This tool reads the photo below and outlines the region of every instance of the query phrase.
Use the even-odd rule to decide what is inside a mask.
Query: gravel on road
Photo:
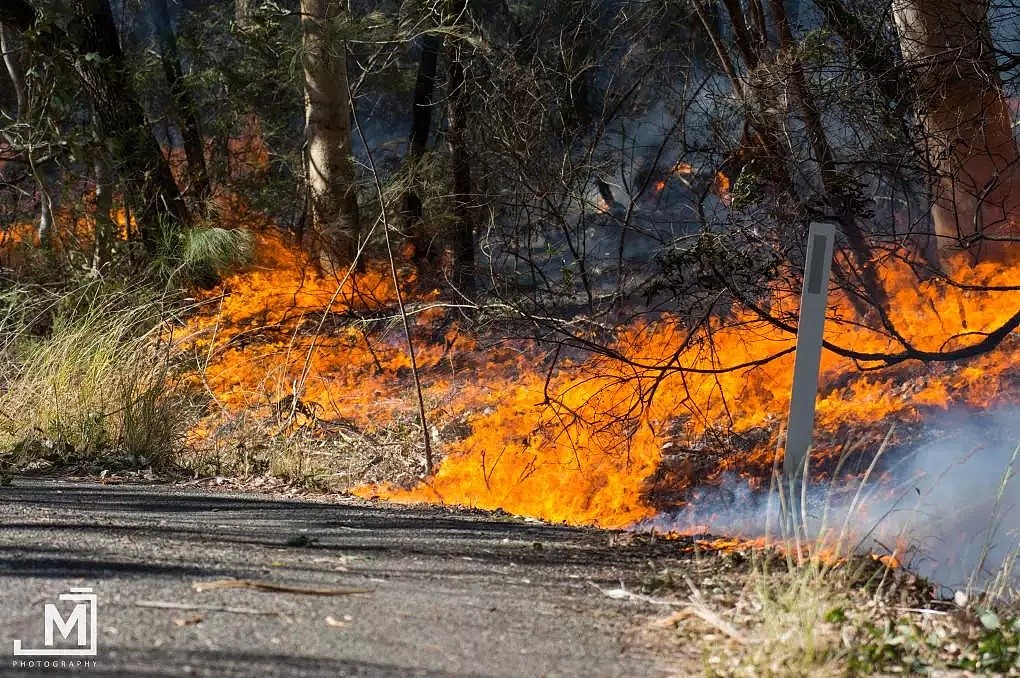
[[[163,485],[105,485],[80,481],[17,478],[12,486],[0,487],[0,675],[69,674],[59,662],[85,661],[78,673],[111,676],[652,676],[668,674],[667,664],[635,639],[634,629],[656,611],[640,600],[615,599],[605,591],[637,582],[650,566],[643,548],[614,545],[612,533],[534,523],[498,515],[433,507],[392,506],[339,497],[327,501],[227,494]],[[90,587],[96,595],[96,657],[13,657],[14,639],[31,649],[44,648],[45,604],[57,604],[56,646],[76,648],[78,627],[72,628],[74,601],[57,601],[73,587]],[[61,639],[60,621],[70,639]]]

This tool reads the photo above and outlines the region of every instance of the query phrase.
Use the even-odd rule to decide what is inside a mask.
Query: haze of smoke
[[[939,417],[930,427],[930,441],[912,449],[889,449],[867,483],[856,477],[837,484],[816,484],[809,488],[806,504],[806,538],[812,543],[820,537],[828,546],[886,555],[899,547],[902,562],[913,571],[952,590],[972,585],[980,588],[1005,571],[1007,580],[1014,586],[1020,585],[1020,564],[1011,566],[1020,551],[1020,457],[1015,453],[1020,442],[1020,410],[1012,408],[989,413],[953,412]],[[715,535],[783,538],[790,533],[783,529],[778,491],[755,490],[737,476],[726,477],[720,487],[698,489],[689,494],[690,502],[685,508],[647,520],[638,529],[708,532]]]

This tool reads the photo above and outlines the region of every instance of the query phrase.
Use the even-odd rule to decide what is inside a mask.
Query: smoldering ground
[[[988,412],[956,410],[940,414],[927,424],[923,442],[911,445],[887,445],[869,470],[809,484],[801,517],[797,522],[807,543],[821,544],[823,548],[884,555],[894,553],[900,563],[943,587],[945,593],[968,588],[1020,587],[1020,469],[1020,408],[1010,407]],[[698,532],[781,541],[791,540],[793,532],[784,518],[787,504],[776,487],[765,490],[754,489],[745,479],[730,475],[718,486],[699,488],[689,493],[686,506],[641,523],[635,529]]]

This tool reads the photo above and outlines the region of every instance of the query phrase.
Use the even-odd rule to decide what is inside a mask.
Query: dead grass
[[[273,477],[304,488],[332,492],[344,491],[356,486],[378,482],[414,483],[422,477],[424,466],[420,428],[412,416],[400,416],[368,433],[350,422],[318,420],[304,416],[293,418],[287,416],[269,417],[243,412],[228,417],[207,420],[194,430],[190,447],[177,456],[177,464],[197,475],[210,476],[231,476],[242,480],[263,477]]]
[[[994,675],[1020,676],[1020,607],[1003,603],[992,609],[982,604],[932,600],[930,584],[903,569],[890,569],[867,556],[831,566],[809,561],[789,569],[786,556],[775,551],[755,552],[701,553],[692,564],[651,574],[644,583],[644,592],[675,603],[646,629],[658,651],[676,657],[678,675],[737,676]]]

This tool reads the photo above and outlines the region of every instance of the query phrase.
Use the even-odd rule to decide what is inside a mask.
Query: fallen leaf
[[[202,617],[196,615],[191,617],[181,618],[177,618],[173,619],[173,623],[175,626],[182,627],[186,626],[197,625],[202,622]]]

